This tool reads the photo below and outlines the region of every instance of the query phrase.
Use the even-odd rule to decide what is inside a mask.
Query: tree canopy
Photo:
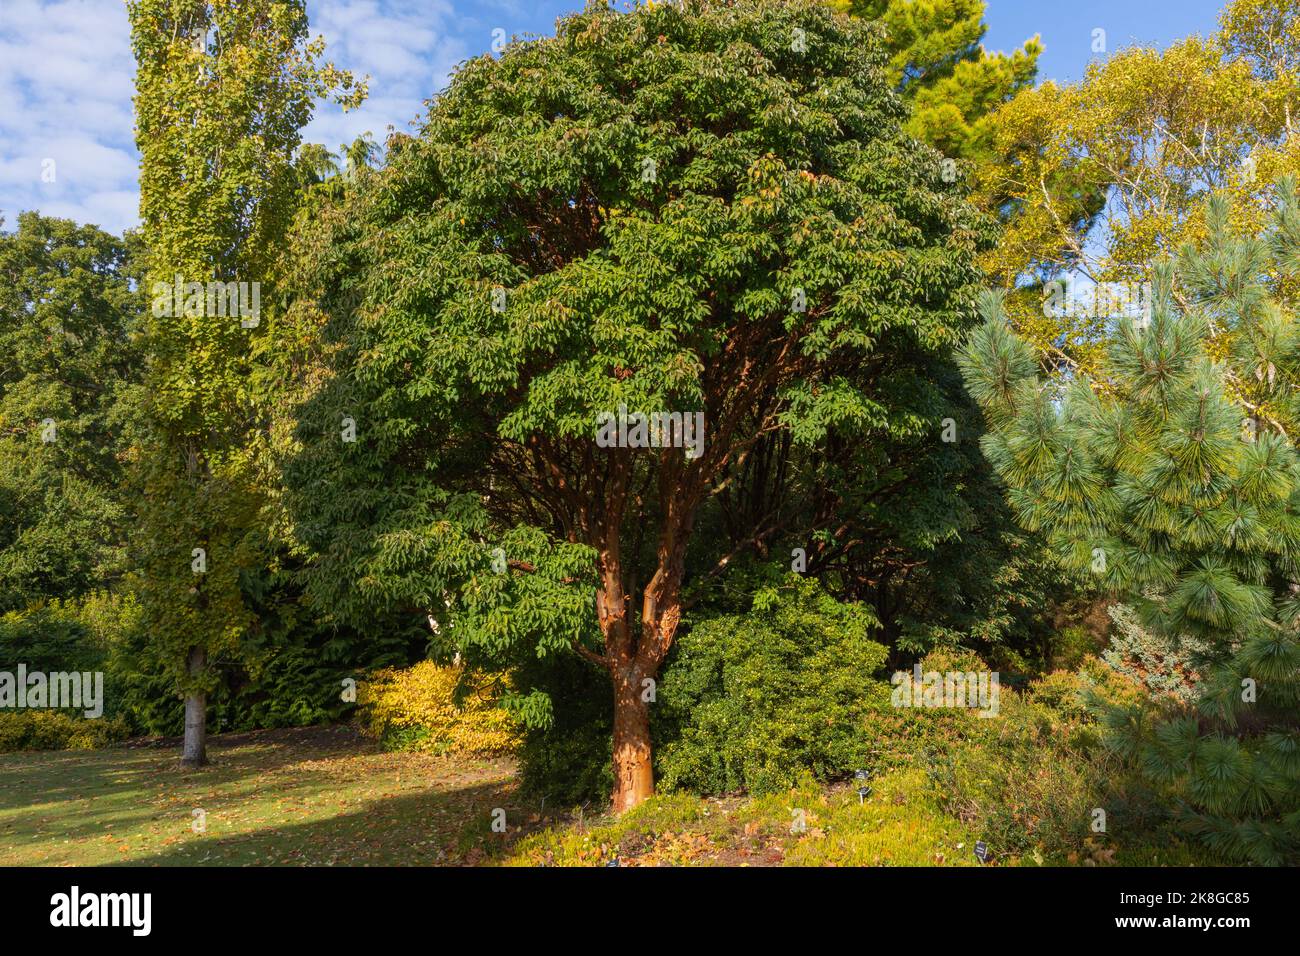
[[[890,86],[880,28],[808,3],[745,2],[680,10],[668,5],[620,15],[597,6],[561,21],[557,36],[513,45],[501,56],[465,63],[411,141],[333,215],[302,280],[304,321],[319,307],[325,317],[332,376],[301,411],[303,449],[286,465],[298,530],[320,556],[310,575],[321,604],[351,619],[394,604],[424,608],[472,660],[572,651],[607,671],[615,688],[615,806],[626,807],[650,794],[648,725],[642,695],[672,645],[680,619],[687,555],[700,511],[765,436],[781,434],[810,449],[830,439],[861,443],[898,429],[939,433],[939,394],[923,369],[944,359],[961,337],[976,275],[972,260],[989,227],[943,175],[942,156],[903,133],[904,107]],[[702,447],[600,447],[603,415],[702,414]]]
[[[138,430],[141,298],[131,287],[137,263],[132,259],[131,244],[92,227],[24,212],[14,233],[0,234],[0,613],[51,599],[75,597],[116,579],[131,565],[126,552],[126,529],[137,505],[124,484]]]

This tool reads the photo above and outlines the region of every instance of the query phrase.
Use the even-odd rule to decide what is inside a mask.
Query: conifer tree
[[[1280,188],[1267,231],[1254,237],[1234,234],[1229,202],[1215,196],[1205,210],[1206,240],[1155,266],[1150,314],[1124,316],[1115,329],[1096,375],[1041,378],[1029,346],[1008,329],[999,294],[987,293],[980,304],[986,321],[960,356],[964,377],[991,426],[982,448],[1008,488],[1009,501],[1024,527],[1045,532],[1065,564],[1091,573],[1137,608],[1146,624],[1170,639],[1193,638],[1205,680],[1196,711],[1155,717],[1150,711],[1111,713],[1113,745],[1171,791],[1180,819],[1228,858],[1268,863],[1294,860],[1300,847],[1300,739],[1295,730],[1300,696],[1300,566],[1300,462],[1295,445],[1300,416],[1296,395],[1300,374],[1295,305],[1284,291],[1300,260],[1300,210],[1292,182]]]
[[[987,52],[980,41],[985,33],[984,0],[832,0],[832,5],[855,16],[881,21],[886,28],[891,78],[912,109],[906,125],[907,131],[953,158],[983,163],[992,162],[993,110],[1033,83],[1042,47],[1037,37],[1027,40],[1021,49],[1009,54]]]

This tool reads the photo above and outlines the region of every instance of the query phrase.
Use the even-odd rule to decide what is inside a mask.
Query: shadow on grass
[[[233,735],[211,739],[212,766],[199,771],[181,770],[175,749],[150,746],[128,746],[99,751],[8,755],[0,759],[0,861],[20,864],[236,865],[263,864],[349,865],[457,862],[488,834],[492,808],[505,807],[512,818],[522,819],[524,810],[511,807],[512,765],[507,761],[473,757],[449,758],[388,754],[347,728],[312,728],[303,730]],[[196,834],[191,827],[193,808],[203,808],[206,831]],[[489,839],[480,846],[480,854],[493,848]]]
[[[505,809],[507,822],[524,820],[529,811],[516,802],[510,783],[486,783],[439,791],[430,790],[384,797],[352,812],[324,819],[285,822],[248,832],[224,836],[212,831],[163,852],[108,865],[145,866],[192,866],[297,865],[301,866],[434,865],[458,865],[488,862],[514,842],[520,832],[514,827],[503,835],[491,830],[494,809]]]
[[[306,728],[295,739],[293,731],[270,731],[227,735],[212,738],[209,748],[211,765],[196,771],[182,768],[179,761],[179,741],[151,741],[147,743],[131,743],[94,751],[42,751],[0,755],[0,816],[6,811],[79,800],[116,797],[164,782],[179,784],[189,781],[223,784],[246,777],[273,772],[309,760],[320,760],[366,752],[377,753],[380,749],[348,727]]]

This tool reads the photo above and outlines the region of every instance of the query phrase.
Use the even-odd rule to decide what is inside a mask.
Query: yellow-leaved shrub
[[[513,750],[519,741],[519,725],[500,704],[495,689],[502,685],[501,674],[465,675],[461,667],[440,665],[432,661],[422,661],[406,669],[390,668],[379,670],[358,685],[358,715],[363,730],[381,740],[387,748],[436,753],[503,753]],[[464,680],[468,687],[460,707],[456,703],[456,687]]]
[[[57,710],[26,709],[0,712],[0,754],[21,751],[54,750],[89,750],[107,747],[126,738],[128,734],[127,722],[121,717],[89,719]]]

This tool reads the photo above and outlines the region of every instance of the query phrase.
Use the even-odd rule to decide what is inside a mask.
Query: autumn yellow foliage
[[[106,747],[126,738],[128,729],[124,718],[88,719],[55,710],[26,709],[0,712],[0,754],[28,750],[90,750]]]
[[[358,713],[362,729],[392,748],[437,753],[502,753],[512,750],[518,742],[519,725],[500,704],[498,690],[505,685],[500,674],[468,674],[459,666],[444,666],[428,660],[404,669],[390,668],[378,671],[358,686]],[[457,703],[456,690],[464,682],[462,702]]]

